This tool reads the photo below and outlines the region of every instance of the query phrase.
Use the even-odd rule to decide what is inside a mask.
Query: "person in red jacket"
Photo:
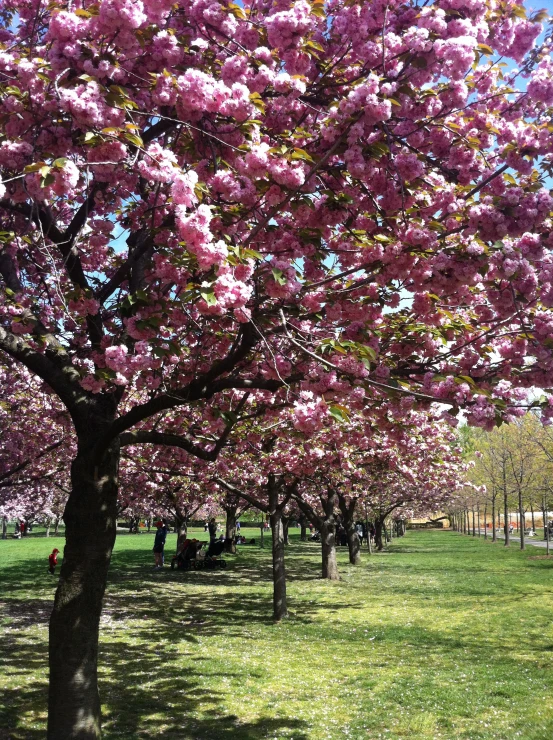
[[[55,575],[55,570],[57,563],[57,556],[59,552],[58,548],[54,548],[52,552],[49,556],[49,566],[48,570],[51,575]]]

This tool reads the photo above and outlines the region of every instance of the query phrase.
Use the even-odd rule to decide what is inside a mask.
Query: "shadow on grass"
[[[241,680],[239,675],[217,673],[217,666],[197,643],[202,637],[213,635],[242,636],[245,624],[272,622],[270,592],[271,570],[267,563],[268,549],[255,552],[245,549],[240,554],[229,558],[229,571],[172,572],[168,567],[162,572],[151,571],[151,551],[120,552],[114,555],[102,619],[100,655],[100,684],[104,710],[104,738],[182,740],[225,739],[250,740],[273,737],[307,740],[307,724],[292,717],[264,717],[244,722],[224,709],[225,693],[218,690],[226,679]],[[0,740],[37,740],[44,737],[44,729],[38,729],[46,712],[47,684],[47,626],[58,578],[51,578],[45,571],[43,559],[29,558],[3,570],[4,597],[0,602],[0,614],[5,630],[0,659],[0,670],[11,677],[0,707]],[[318,579],[318,566],[304,562],[299,553],[294,563],[290,558],[290,579]],[[174,652],[188,650],[197,675],[184,675]],[[125,642],[109,642],[109,624],[118,627],[117,638]],[[120,630],[129,619],[133,621],[128,641]],[[266,584],[268,588],[253,593],[239,587]],[[45,598],[29,598],[32,593]],[[249,670],[250,677],[261,678]]]
[[[137,738],[152,738],[167,740],[260,740],[267,737],[292,738],[296,740],[307,740],[306,723],[292,718],[260,718],[254,721],[243,722],[236,716],[224,711],[225,694],[214,688],[222,677],[211,669],[209,657],[197,656],[202,665],[196,668],[197,676],[191,673],[183,676],[169,644],[152,651],[125,644],[108,646],[103,644],[100,655],[102,671],[108,673],[102,682],[105,702],[104,735],[106,739],[124,738],[129,740]],[[199,678],[213,677],[213,688],[202,685]],[[225,673],[226,678],[237,678],[236,674]]]
[[[9,674],[12,686],[3,690],[0,703],[0,740],[38,740],[44,738],[44,730],[20,726],[27,723],[25,714],[46,711],[47,684],[46,679],[46,649],[42,650],[35,642],[29,642],[24,633],[25,627],[21,627],[21,633],[3,631],[2,648],[0,655],[0,673]],[[29,680],[30,676],[34,677],[31,684]]]

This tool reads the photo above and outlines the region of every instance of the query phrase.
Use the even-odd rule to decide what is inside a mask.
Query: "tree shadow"
[[[201,684],[196,674],[182,675],[169,646],[165,645],[147,653],[141,646],[103,644],[99,659],[102,666],[105,710],[104,735],[105,739],[116,738],[157,738],[165,740],[256,740],[276,735],[280,738],[293,738],[297,740],[307,740],[306,723],[297,719],[267,717],[245,722],[221,708],[225,698],[224,692]],[[214,685],[221,677],[214,669],[208,656],[198,656],[197,661],[203,664],[194,670],[203,678],[212,675]],[[236,674],[226,672],[225,678],[241,678]]]

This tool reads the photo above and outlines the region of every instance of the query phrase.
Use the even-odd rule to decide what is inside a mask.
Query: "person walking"
[[[59,552],[58,548],[54,548],[52,552],[49,556],[49,563],[48,572],[52,575],[56,574],[55,573],[55,569],[57,565],[57,556]]]
[[[156,524],[157,531],[156,532],[153,549],[155,561],[154,569],[160,569],[163,567],[164,559],[164,548],[168,531],[164,521],[158,521]]]

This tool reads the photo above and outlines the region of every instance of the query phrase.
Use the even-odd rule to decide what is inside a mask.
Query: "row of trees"
[[[551,480],[553,460],[553,435],[549,426],[544,426],[534,414],[527,414],[515,423],[489,432],[465,427],[462,431],[462,442],[466,458],[473,459],[474,465],[468,474],[473,486],[465,492],[460,509],[455,512],[459,528],[478,531],[480,522],[483,527],[491,525],[491,537],[495,542],[498,529],[503,529],[505,545],[509,545],[511,536],[509,531],[514,511],[521,549],[525,548],[525,532],[530,515],[530,527],[535,530],[538,516],[543,524],[547,524],[550,509],[553,502]],[[470,525],[467,518],[470,511]]]
[[[294,433],[323,436],[321,465],[338,456],[331,425],[366,415],[376,420],[365,436],[400,426],[413,403],[424,409],[439,400],[450,424],[463,407],[470,423],[486,428],[513,418],[527,405],[526,387],[551,387],[553,276],[550,256],[553,199],[545,184],[551,171],[551,60],[544,13],[528,13],[517,0],[480,0],[461,6],[448,0],[353,3],[348,0],[245,0],[241,5],[224,0],[5,0],[0,7],[0,347],[8,405],[37,392],[34,453],[46,451],[54,417],[62,410],[67,464],[53,476],[69,493],[64,510],[67,546],[50,624],[49,740],[97,739],[101,723],[97,676],[98,630],[119,505],[118,485],[126,464],[150,454],[134,450],[144,444],[180,449],[202,463],[215,462],[237,432],[236,455],[247,442],[241,426],[256,418],[264,431],[276,424],[276,450]],[[274,473],[273,502],[296,497],[293,453]],[[218,481],[249,496],[247,481],[233,479],[233,459]],[[4,474],[33,457],[16,443]],[[312,453],[299,438],[313,478]],[[553,405],[545,398],[542,414],[553,415]]]

